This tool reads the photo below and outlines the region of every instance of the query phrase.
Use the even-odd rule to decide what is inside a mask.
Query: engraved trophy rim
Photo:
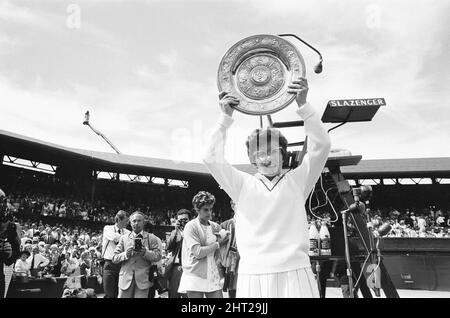
[[[242,39],[235,43],[224,53],[220,62],[217,74],[217,84],[219,91],[225,90],[239,98],[242,102],[235,109],[245,114],[259,116],[273,114],[285,108],[296,99],[294,94],[287,93],[288,86],[294,78],[301,76],[305,77],[306,71],[304,59],[295,45],[280,36],[268,34],[257,34]],[[261,56],[269,56],[273,61],[270,65],[276,64],[277,66],[281,65],[278,69],[272,70],[261,71],[257,80],[262,87],[266,82],[270,82],[271,78],[267,81],[266,77],[270,77],[272,73],[282,72],[282,81],[278,78],[278,87],[271,84],[268,90],[271,95],[266,97],[252,96],[248,94],[238,87],[237,80],[237,76],[243,64],[253,58],[260,59]],[[254,87],[258,86],[253,77],[249,81],[254,84]],[[259,92],[260,91],[249,85],[249,89]],[[262,65],[256,64],[254,68],[260,67]]]

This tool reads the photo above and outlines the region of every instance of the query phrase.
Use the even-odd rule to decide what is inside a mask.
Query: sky
[[[371,122],[349,123],[331,132],[332,147],[345,149],[366,159],[440,157],[450,157],[450,92],[449,58],[450,2],[446,0],[379,1],[349,0],[344,1],[256,0],[238,1],[234,0],[159,0],[7,1],[1,0],[0,8],[0,129],[74,148],[113,152],[106,142],[82,124],[85,111],[90,110],[92,125],[106,135],[122,153],[139,156],[170,159],[177,161],[200,162],[209,134],[220,114],[218,103],[217,74],[219,62],[228,48],[245,37],[257,34],[295,33],[319,49],[324,59],[322,74],[315,74],[312,69],[318,60],[316,53],[292,39],[305,59],[309,87],[308,100],[321,116],[328,101],[335,99],[383,97],[388,105],[381,107]],[[249,133],[259,126],[259,117],[234,112],[235,121],[229,133],[227,156],[230,162],[237,164],[248,162],[244,143]],[[298,120],[295,102],[272,116],[275,122]],[[282,130],[290,142],[304,140],[304,129],[297,127]]]

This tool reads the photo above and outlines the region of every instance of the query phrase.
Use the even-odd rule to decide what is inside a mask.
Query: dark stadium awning
[[[0,129],[0,154],[8,155],[54,165],[80,164],[94,170],[171,178],[188,179],[199,177],[207,177],[210,175],[202,163],[176,162],[172,160],[143,157],[70,148],[43,141],[6,131]],[[348,156],[346,157],[330,157],[326,165],[339,164],[345,177],[350,179],[379,178],[413,178],[428,177],[445,178],[450,177],[450,158],[432,158],[361,160],[359,156]],[[251,173],[257,171],[250,165],[235,165],[238,169]]]
[[[450,178],[450,157],[443,157],[441,158],[420,158],[398,159],[361,160],[359,164],[355,166],[347,166],[340,168],[346,178],[362,179],[365,178]]]
[[[0,154],[9,155],[29,160],[37,161],[48,164],[60,166],[76,163],[83,165],[92,169],[102,171],[154,176],[169,178],[178,178],[183,179],[194,176],[207,176],[208,173],[203,164],[197,163],[181,162],[177,162],[170,160],[135,156],[70,148],[43,141],[2,130],[0,130]]]

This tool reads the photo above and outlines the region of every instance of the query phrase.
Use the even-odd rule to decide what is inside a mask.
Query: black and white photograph
[[[447,54],[450,49],[450,2],[446,0],[321,0],[67,0],[0,0],[0,298],[14,299],[95,298],[155,298],[144,302],[166,307],[175,314],[200,313],[212,316],[223,313],[275,314],[274,299],[373,298],[450,298],[450,61]]]

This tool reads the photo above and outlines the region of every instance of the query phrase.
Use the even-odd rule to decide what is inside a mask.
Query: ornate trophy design
[[[288,41],[278,36],[270,35],[254,35],[241,40],[232,46],[224,55],[220,63],[218,73],[218,85],[219,91],[226,91],[239,98],[241,102],[235,109],[246,114],[259,116],[272,114],[285,108],[295,99],[295,95],[287,93],[288,86],[292,80],[305,75],[305,64],[303,58],[297,48]]]

